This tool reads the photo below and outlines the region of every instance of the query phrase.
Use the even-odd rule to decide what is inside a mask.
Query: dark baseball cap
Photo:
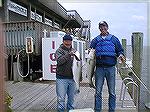
[[[63,38],[63,40],[68,40],[72,41],[73,40],[71,36],[68,34],[66,34]]]
[[[106,21],[103,21],[99,22],[99,29],[101,26],[105,26],[108,27],[108,25]]]

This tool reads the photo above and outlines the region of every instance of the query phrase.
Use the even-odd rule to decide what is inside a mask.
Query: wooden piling
[[[127,40],[126,39],[122,39],[122,45],[124,50],[124,54],[126,57],[126,50]]]
[[[124,54],[126,58],[126,48],[127,40],[126,39],[122,39],[122,45],[124,50]],[[122,66],[125,67],[126,66],[124,62]]]
[[[132,51],[133,55],[132,62],[133,68],[132,68],[138,78],[141,79],[142,65],[143,48],[143,33],[139,32],[135,32],[133,33],[132,34]],[[138,83],[139,89],[138,87],[139,94],[136,98],[138,97],[138,109],[142,108],[141,107],[141,105],[140,101],[141,103],[140,99],[141,101],[140,96],[140,84],[139,79],[138,81],[136,77],[135,80],[136,78],[136,83]]]
[[[138,76],[140,79],[141,69],[142,63],[143,49],[143,33],[139,32],[136,32],[132,33],[132,48],[133,58],[132,65],[133,63],[133,68],[136,74],[140,76]]]

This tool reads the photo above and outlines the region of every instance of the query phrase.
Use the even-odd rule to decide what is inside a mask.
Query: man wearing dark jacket
[[[117,57],[119,57],[123,62],[124,58],[123,53],[123,49],[120,43],[118,38],[113,35],[109,34],[108,29],[108,24],[104,21],[103,21],[99,23],[99,29],[101,33],[96,37],[92,40],[90,47],[91,48],[95,49],[96,61],[96,68],[95,83],[96,87],[95,100],[95,112],[101,112],[102,106],[102,88],[104,83],[105,77],[108,85],[109,99],[108,106],[109,104],[109,112],[113,112],[115,111],[116,103],[115,85],[115,66],[117,62]]]
[[[73,58],[75,50],[75,49],[72,48],[72,37],[70,35],[66,34],[63,38],[63,42],[60,46],[56,51],[57,66],[56,73],[56,85],[57,101],[57,108],[58,112],[64,112],[65,110],[65,100],[66,94],[68,97],[66,108],[68,110],[74,109],[73,102],[74,104],[74,96],[76,87],[75,85],[75,81],[73,79],[72,67],[73,63]]]

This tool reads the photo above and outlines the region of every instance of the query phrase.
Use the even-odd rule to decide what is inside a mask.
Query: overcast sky
[[[98,23],[103,20],[107,21],[109,25],[109,31],[110,33],[115,35],[116,36],[121,40],[122,38],[126,38],[127,40],[127,44],[131,44],[131,36],[133,32],[143,32],[144,34],[144,45],[147,45],[147,32],[148,24],[147,26],[148,14],[148,3],[146,2],[125,2],[127,3],[121,2],[97,2],[96,0],[92,2],[93,1],[85,0],[76,0],[72,1],[64,0],[58,0],[62,5],[65,9],[70,10],[76,10],[83,19],[84,20],[90,20],[91,22],[91,37],[93,38],[99,35]]]

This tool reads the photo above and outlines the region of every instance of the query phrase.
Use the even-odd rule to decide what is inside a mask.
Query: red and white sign
[[[43,74],[43,79],[46,80],[56,80],[56,63],[57,65],[55,53],[56,51],[62,43],[63,39],[63,37],[65,34],[64,32],[58,31],[53,31],[55,32],[50,32],[50,36],[47,37],[49,38],[42,38],[42,58]],[[74,38],[73,39],[72,43],[73,45],[72,47],[76,49],[80,53],[82,61],[86,60],[85,59],[84,50],[85,52],[85,42],[80,40],[78,40]]]
[[[62,43],[62,39],[63,41],[62,37],[61,37],[57,35],[54,36],[54,34],[52,38],[52,36],[49,38],[42,38],[42,57],[43,73],[43,79],[46,80],[56,80],[56,58],[55,53],[58,48]],[[65,36],[65,33],[64,34]]]
[[[58,31],[52,31],[54,32],[50,32],[50,36],[48,38],[46,37],[42,38],[42,59],[43,75],[43,79],[46,80],[56,80],[56,58],[55,53],[59,46],[62,44],[63,38],[62,38],[65,34],[64,32]]]

